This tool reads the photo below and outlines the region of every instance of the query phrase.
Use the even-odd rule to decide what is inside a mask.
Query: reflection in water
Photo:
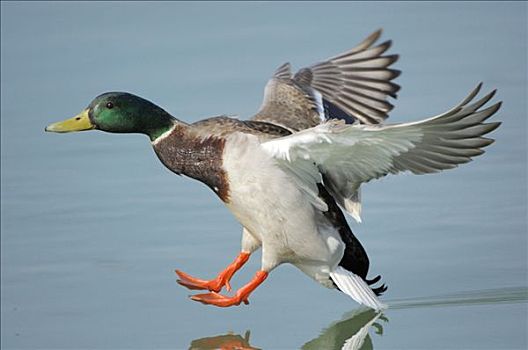
[[[214,349],[229,350],[259,350],[259,348],[253,347],[249,344],[250,331],[246,331],[244,337],[230,333],[223,335],[202,338],[194,340],[191,343],[189,350],[210,350]]]
[[[378,335],[383,335],[383,327],[381,321],[388,322],[388,318],[382,313],[376,312],[370,309],[360,308],[345,314],[342,320],[333,323],[323,330],[318,337],[304,344],[300,349],[307,350],[334,349],[351,350],[362,350],[373,349],[373,344],[369,333],[370,327]],[[526,303],[528,299],[528,287],[512,287],[508,288],[475,291],[428,297],[422,297],[389,301],[389,311],[423,307],[469,306],[474,305],[512,303]],[[190,349],[197,350],[208,350],[212,349],[233,350],[258,349],[249,345],[249,330],[244,337],[232,334],[203,338],[192,341]]]
[[[322,331],[319,337],[310,341],[303,345],[301,349],[306,350],[337,349],[355,350],[362,349],[372,349],[372,342],[369,335],[369,329],[372,326],[377,334],[381,335],[383,331],[382,325],[375,321],[380,320],[388,321],[382,314],[366,308],[360,308],[345,315],[343,320],[334,323]],[[250,345],[249,340],[249,331],[247,331],[244,337],[239,335],[229,334],[203,338],[192,341],[189,350],[208,350],[212,349],[233,350],[259,349]]]
[[[373,349],[372,341],[368,331],[372,326],[377,334],[381,335],[383,331],[382,325],[377,320],[379,319],[387,322],[388,320],[382,313],[374,311],[370,309],[361,308],[345,315],[343,320],[334,323],[322,331],[322,332],[317,338],[310,341],[303,345],[301,349],[306,350],[335,349],[352,350],[365,349]]]

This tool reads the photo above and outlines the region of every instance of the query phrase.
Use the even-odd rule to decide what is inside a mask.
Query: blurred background
[[[526,349],[527,309],[527,6],[526,2],[248,2],[1,2],[1,347],[34,349],[189,348],[208,338],[233,333],[227,340],[244,342],[247,329],[251,331],[250,345],[266,349],[296,349],[323,335],[326,348],[339,348],[362,329],[370,333],[361,347],[420,349],[431,348]],[[367,250],[371,260],[371,276],[381,274],[389,289],[382,299],[397,307],[386,311],[382,321],[375,316],[355,318],[357,305],[344,295],[321,287],[290,265],[279,266],[251,298],[251,305],[227,309],[208,307],[187,299],[191,292],[176,284],[175,267],[202,278],[214,277],[238,253],[241,227],[220,201],[203,184],[173,175],[160,164],[144,136],[91,132],[62,135],[43,133],[48,123],[74,116],[96,96],[107,91],[128,91],[153,101],[180,119],[190,122],[222,113],[248,118],[260,107],[264,85],[277,67],[288,60],[298,69],[349,49],[379,27],[385,29],[381,40],[393,39],[392,52],[402,55],[394,67],[404,72],[396,81],[402,88],[388,122],[412,121],[439,114],[459,102],[479,82],[484,81],[484,92],[498,88],[496,100],[505,101],[494,119],[504,122],[491,136],[497,140],[484,155],[458,169],[433,176],[399,175],[372,182],[363,187],[363,221],[360,225],[350,221],[352,228]],[[235,288],[245,283],[260,266],[260,253],[232,280]],[[354,318],[358,324],[337,321]],[[383,332],[371,325],[382,322]]]

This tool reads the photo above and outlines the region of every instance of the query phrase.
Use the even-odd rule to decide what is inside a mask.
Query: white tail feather
[[[332,279],[341,291],[348,295],[357,302],[378,311],[388,308],[387,305],[383,304],[362,278],[348,271],[340,266],[337,266],[335,270],[330,273]]]

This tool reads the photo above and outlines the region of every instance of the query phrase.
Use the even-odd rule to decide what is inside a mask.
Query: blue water
[[[386,349],[463,348],[522,349],[527,347],[527,14],[526,2],[417,3],[307,2],[283,3],[134,3],[1,2],[1,349],[204,348],[205,344],[245,343],[264,349],[339,348],[349,339],[362,340],[364,348]],[[391,51],[402,55],[396,66],[404,72],[397,80],[402,87],[390,119],[394,122],[417,120],[443,112],[463,98],[481,80],[486,91],[498,87],[497,99],[505,102],[495,118],[504,124],[491,135],[497,140],[482,157],[455,170],[428,176],[399,175],[366,184],[363,194],[364,224],[350,224],[370,255],[372,275],[379,273],[390,287],[383,299],[394,306],[382,315],[366,312],[341,294],[322,288],[291,266],[280,266],[250,298],[251,305],[228,309],[210,308],[187,299],[191,292],[176,284],[175,267],[201,277],[212,277],[237,255],[241,227],[215,196],[202,184],[173,175],[158,162],[145,137],[91,132],[63,135],[43,133],[44,125],[77,114],[99,93],[115,90],[128,91],[150,99],[186,122],[220,114],[236,114],[246,119],[258,109],[266,81],[277,66],[289,60],[299,68],[350,48],[380,26],[385,30],[383,38],[395,42]],[[233,280],[234,287],[244,284],[259,267],[259,254]]]

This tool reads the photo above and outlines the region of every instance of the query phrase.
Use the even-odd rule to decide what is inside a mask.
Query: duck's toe
[[[226,307],[238,305],[242,302],[248,305],[249,301],[247,299],[243,299],[237,295],[230,297],[219,294],[215,292],[200,294],[191,296],[192,300],[200,302],[207,305],[213,305],[221,307]]]
[[[222,281],[217,278],[212,280],[204,280],[196,278],[185,273],[179,270],[175,270],[175,271],[179,278],[176,282],[183,286],[184,286],[192,290],[208,290],[217,292],[220,291],[223,285]]]

